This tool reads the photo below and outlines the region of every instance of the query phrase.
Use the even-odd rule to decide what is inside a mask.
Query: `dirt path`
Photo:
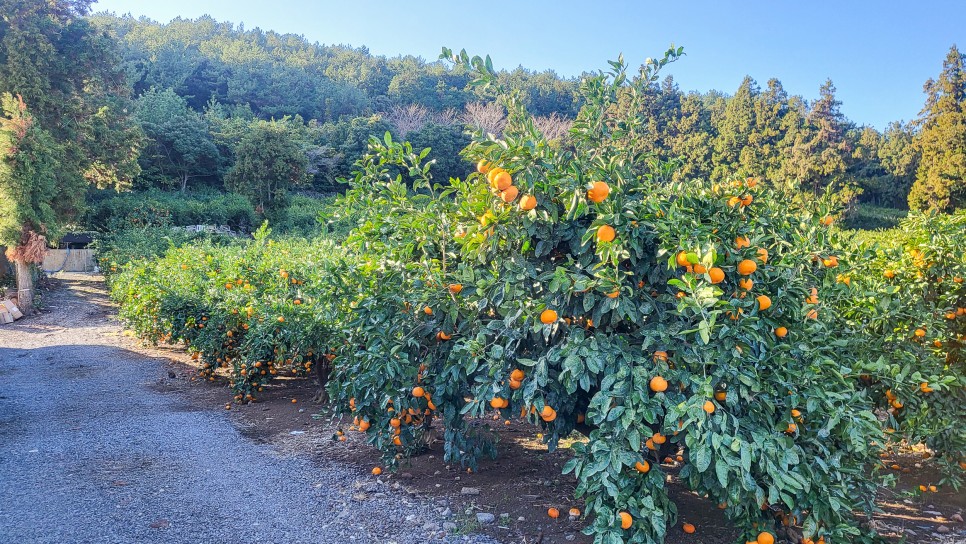
[[[343,465],[312,460],[245,438],[231,414],[201,405],[196,397],[179,393],[178,368],[168,360],[139,353],[111,317],[113,310],[99,278],[75,276],[55,281],[55,288],[44,297],[45,312],[0,329],[0,542],[35,543],[111,542],[218,543],[372,542],[485,541],[480,537],[444,537],[443,521],[430,503]]]

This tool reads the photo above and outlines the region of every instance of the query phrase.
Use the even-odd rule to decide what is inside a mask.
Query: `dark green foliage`
[[[108,190],[92,193],[84,223],[90,228],[100,231],[118,231],[131,228],[201,225],[224,225],[245,233],[255,226],[258,220],[251,204],[245,196],[229,193],[205,192],[173,193],[154,189],[145,192],[119,193]]]
[[[36,121],[63,149],[59,156],[60,167],[57,178],[73,177],[70,181],[61,179],[60,183],[81,191],[88,182],[104,186],[127,187],[137,174],[138,132],[130,117],[126,100],[129,94],[116,54],[115,43],[108,34],[98,29],[85,17],[91,3],[87,0],[55,0],[40,2],[32,0],[4,0],[0,22],[0,91],[22,96]],[[62,212],[71,216],[76,210],[64,208]]]
[[[310,239],[318,236],[329,229],[323,229],[319,219],[320,215],[336,200],[334,196],[318,198],[302,195],[294,195],[289,200],[288,206],[270,215],[269,222],[273,232],[279,235]]]
[[[908,211],[894,208],[883,207],[870,204],[859,204],[846,213],[843,219],[842,227],[847,229],[870,230],[891,229],[896,227],[899,223],[908,213]]]
[[[59,206],[74,207],[56,199],[64,188],[60,183],[64,180],[57,175],[61,168],[59,160],[63,150],[29,113],[25,103],[6,93],[0,95],[0,244],[11,247],[18,246],[25,231],[56,234]],[[66,193],[63,200],[71,201],[71,194]]]
[[[463,131],[461,126],[444,126],[433,123],[428,123],[418,131],[409,133],[405,139],[409,141],[415,149],[420,150],[431,147],[431,151],[427,157],[429,161],[434,161],[433,175],[437,182],[445,184],[451,178],[465,179],[474,167],[463,159],[460,153],[471,141],[469,136]]]
[[[189,108],[186,100],[169,89],[161,91],[153,88],[138,99],[135,106],[135,115],[147,137],[147,144],[141,154],[142,183],[149,185],[174,186],[184,191],[190,179],[199,178],[217,179],[221,158],[205,119],[199,114]]]
[[[225,187],[229,190],[246,196],[256,207],[257,212],[284,207],[288,190],[308,182],[309,178],[308,169],[309,165],[305,150],[287,123],[258,121],[250,125],[248,132],[242,139],[235,151],[235,163],[225,176]]]
[[[953,45],[946,58],[938,80],[930,80],[923,86],[928,98],[919,120],[920,130],[916,142],[921,154],[921,160],[916,176],[916,180],[909,195],[909,208],[920,210],[930,209],[947,212],[966,207],[966,57]]]
[[[315,162],[311,173],[315,176],[313,183],[316,189],[324,191],[332,191],[345,187],[338,180],[350,177],[352,166],[367,150],[369,139],[374,136],[380,138],[391,129],[390,125],[379,116],[374,115],[341,120],[335,123],[325,123],[316,127],[312,135],[313,143],[319,146],[316,156],[309,158]]]

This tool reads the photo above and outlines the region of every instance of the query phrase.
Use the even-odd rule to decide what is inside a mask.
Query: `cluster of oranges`
[[[513,185],[513,179],[511,174],[504,169],[494,165],[484,160],[480,160],[477,165],[477,171],[485,176],[493,193],[500,198],[501,201],[508,205],[513,203],[520,195],[519,189]],[[522,211],[529,211],[534,209],[537,205],[537,200],[535,196],[529,194],[525,194],[520,198],[519,207]]]

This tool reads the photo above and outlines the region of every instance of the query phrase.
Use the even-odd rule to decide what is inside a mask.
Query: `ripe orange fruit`
[[[736,196],[731,196],[727,201],[727,205],[732,208],[742,203],[740,198]]]
[[[610,189],[608,184],[602,181],[593,182],[592,188],[587,192],[587,198],[595,203],[603,202],[607,197],[609,195]]]
[[[450,284],[448,288],[450,292],[454,294],[458,294],[462,291],[463,287],[462,284]]]
[[[522,385],[522,381],[518,380],[510,379],[508,383],[509,383],[510,388],[513,390],[519,389]]]
[[[531,195],[524,195],[520,201],[520,206],[521,210],[525,211],[529,211],[535,208],[537,204],[537,201],[535,197]]]
[[[762,263],[763,264],[767,264],[768,259],[769,255],[767,249],[763,248],[758,248],[757,253],[758,258]]]
[[[822,263],[826,268],[830,268],[837,267],[839,263],[837,256],[833,255],[822,259]]]
[[[665,443],[667,439],[667,437],[663,435],[659,432],[656,432],[652,437],[653,442],[656,444],[660,445]]]
[[[655,392],[662,392],[666,391],[668,386],[668,382],[664,378],[660,376],[655,376],[650,380],[649,385],[650,389]]]
[[[515,200],[519,194],[519,190],[514,186],[511,186],[501,192],[501,198],[504,202],[509,204]]]
[[[417,386],[412,389],[412,396],[418,398],[422,398],[425,394],[425,390],[421,387]]]
[[[736,249],[741,249],[746,247],[750,247],[750,239],[746,236],[742,236],[735,239],[735,245]]]
[[[630,528],[632,526],[633,520],[632,516],[626,511],[619,512],[619,517],[621,521],[621,528],[625,530]]]
[[[929,393],[934,391],[934,389],[929,386],[928,382],[922,382],[920,385],[920,390],[924,393]]]
[[[757,537],[756,542],[759,544],[774,544],[775,540],[774,535],[768,532],[761,532]]]
[[[801,412],[797,409],[792,409],[790,412],[791,416],[797,418],[801,416]]]
[[[885,278],[891,279],[895,278],[896,274],[893,270],[886,270],[883,274]]]
[[[508,189],[512,184],[512,178],[510,174],[504,170],[493,176],[493,183],[499,191],[504,191]]]
[[[716,391],[714,395],[715,399],[720,402],[724,402],[725,401],[727,397],[727,393],[724,391]]]
[[[707,273],[707,268],[703,265],[699,263],[693,266],[693,271],[694,273],[699,275]]]
[[[363,432],[367,431],[370,427],[370,423],[366,420],[361,420],[359,424],[359,429],[362,433]]]
[[[709,414],[713,414],[715,410],[716,409],[714,403],[709,400],[707,400],[703,405],[703,407],[702,407],[705,412]]]
[[[749,278],[743,278],[739,280],[738,284],[740,288],[749,291],[753,288],[754,282]]]
[[[550,507],[547,512],[549,517],[553,519],[557,519],[558,518],[560,514],[558,509],[554,507]]]
[[[829,226],[833,223],[833,219],[831,216],[827,215],[820,220],[820,223],[824,226]]]
[[[445,341],[451,339],[451,335],[446,333],[443,331],[438,331],[436,336],[437,340],[441,341]]]
[[[785,432],[789,434],[793,434],[797,429],[797,425],[794,423],[789,423],[787,427]]]
[[[748,206],[749,205],[753,202],[753,198],[751,194],[747,194],[742,197],[741,198],[740,203],[742,207]]]
[[[650,450],[657,450],[657,446],[654,443],[652,438],[648,438],[645,443],[646,448]]]
[[[813,320],[818,318],[818,313],[816,309],[811,309],[805,316],[809,319],[813,319]]]
[[[938,489],[937,486],[933,485],[929,485],[928,487],[929,491],[933,492],[937,492]]]
[[[921,338],[925,336],[927,332],[923,329],[919,328],[914,331],[914,335],[917,337]]]
[[[616,231],[612,226],[608,225],[604,225],[598,228],[597,235],[596,235],[598,240],[602,242],[609,242],[613,241],[616,237]]]
[[[551,406],[547,405],[545,405],[541,411],[540,414],[541,417],[548,417],[553,414],[555,413],[555,411]]]
[[[423,312],[424,310],[424,314],[428,316],[433,315],[433,311],[431,307],[427,306],[425,306]]]
[[[401,420],[398,418],[392,418],[390,421],[390,426],[394,428],[399,428],[401,424]]]
[[[753,261],[749,259],[745,259],[739,263],[737,269],[740,274],[746,276],[750,275],[757,270],[757,264]]]
[[[668,355],[666,351],[656,351],[653,356],[654,360],[657,361],[667,361],[668,359]]]
[[[770,308],[772,304],[771,300],[768,296],[764,295],[758,295],[757,299],[759,306],[759,311],[764,311]]]
[[[491,407],[498,409],[505,408],[509,405],[509,400],[498,397],[493,397],[490,402]]]
[[[482,174],[486,174],[490,170],[491,166],[486,160],[480,160],[477,164],[477,171]]]
[[[650,469],[649,463],[645,460],[646,461],[639,461],[634,464],[635,468],[638,472],[642,473],[647,473]]]
[[[510,377],[512,380],[521,381],[523,380],[525,376],[524,372],[520,369],[516,369],[511,372]]]
[[[678,266],[686,267],[690,265],[687,258],[687,252],[681,250],[676,256],[676,262]]]
[[[540,319],[543,324],[550,324],[556,322],[558,318],[557,312],[550,309],[545,309],[540,315]]]
[[[724,271],[720,268],[716,267],[712,267],[708,272],[709,277],[712,284],[716,284],[720,283],[724,280],[725,276]]]
[[[688,523],[684,523],[682,526],[683,531],[688,534],[693,534],[696,530],[695,526],[692,524]]]
[[[285,318],[283,316],[279,316],[277,321],[281,323],[285,321]]]
[[[382,469],[381,468],[377,466],[372,469],[372,474],[377,476],[381,474],[382,473]]]
[[[819,302],[818,296],[818,292],[817,288],[813,287],[811,289],[810,296],[806,300],[807,303],[812,304],[818,304]]]
[[[571,508],[569,511],[569,515],[573,517],[579,517],[581,513],[579,509],[577,508]]]

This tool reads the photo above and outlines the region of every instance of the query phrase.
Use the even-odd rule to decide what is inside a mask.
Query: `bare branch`
[[[462,116],[462,121],[473,128],[497,136],[501,135],[506,125],[506,115],[503,107],[494,102],[476,102],[467,104],[464,112]]]

